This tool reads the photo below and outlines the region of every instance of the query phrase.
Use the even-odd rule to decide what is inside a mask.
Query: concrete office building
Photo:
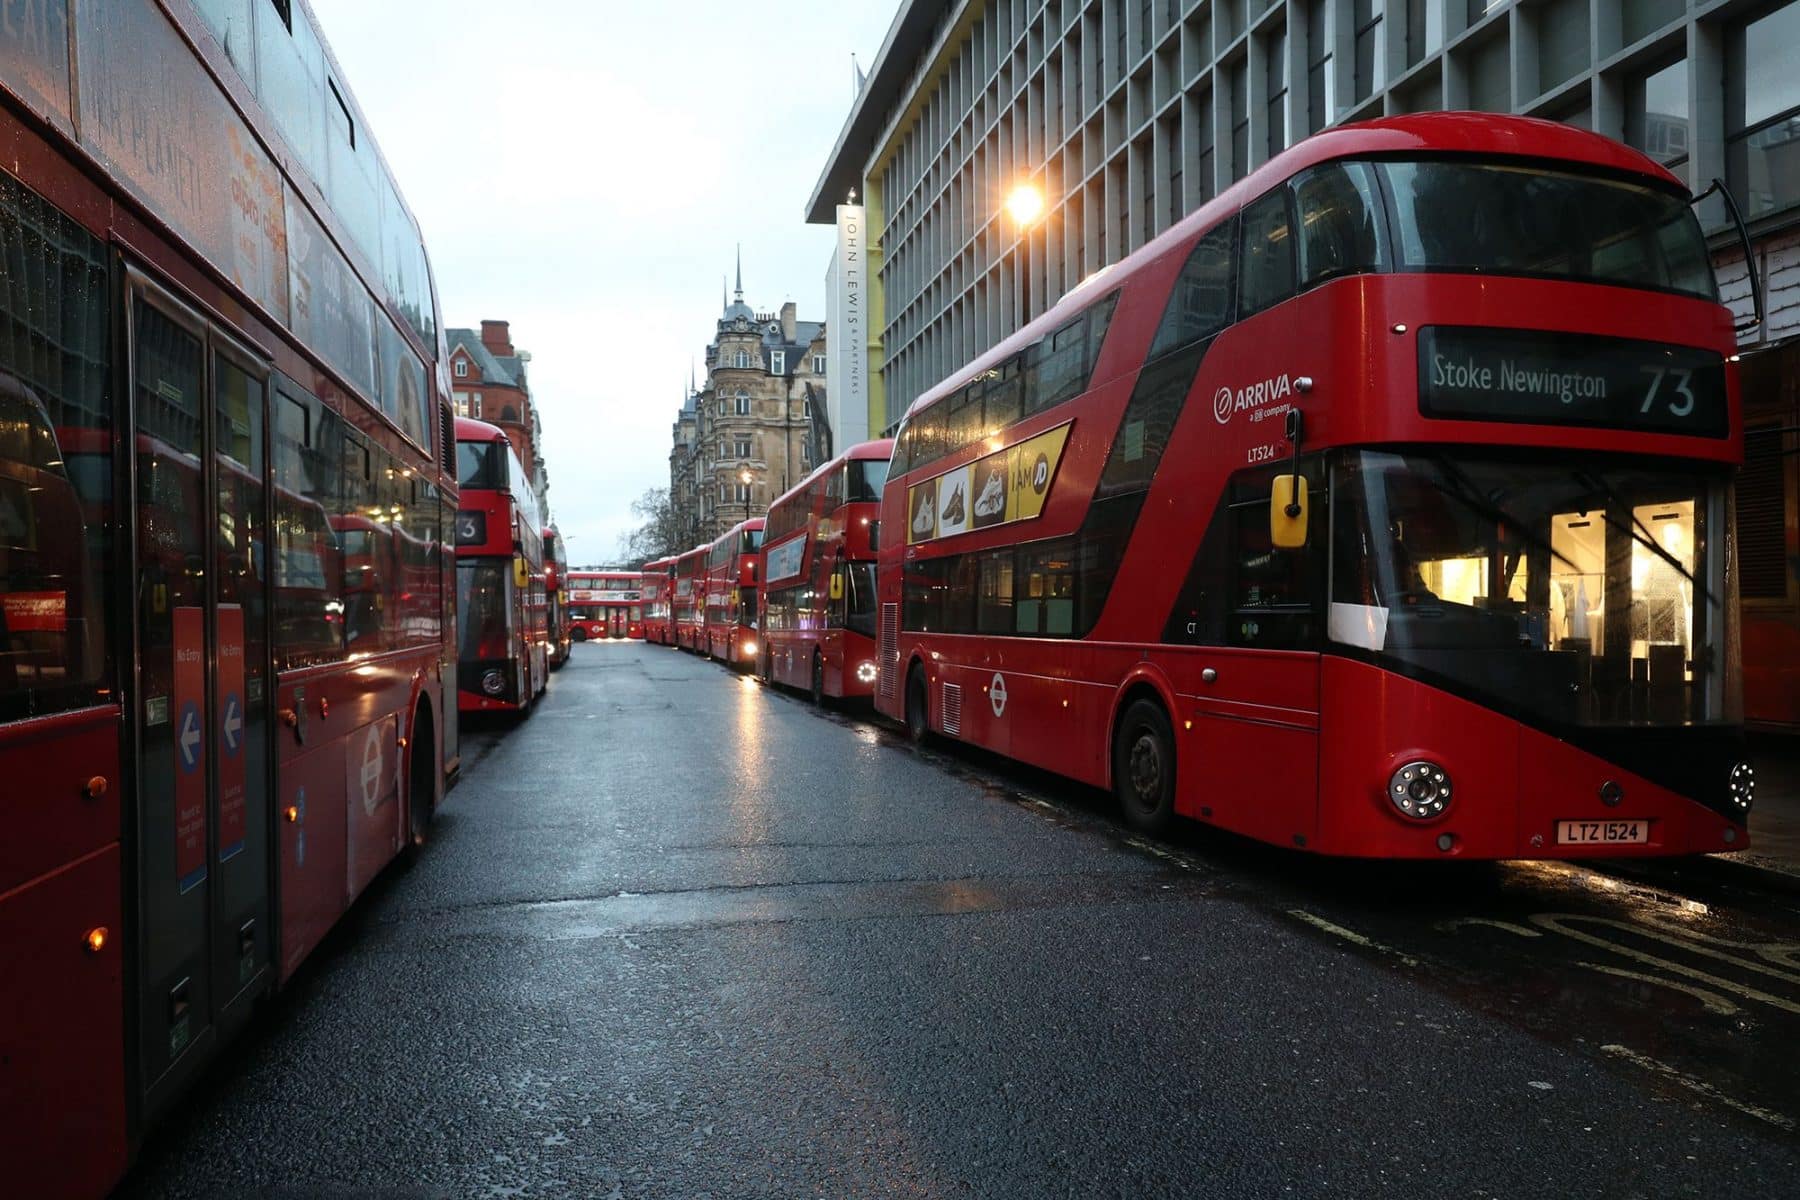
[[[1288,145],[1329,125],[1390,114],[1462,108],[1512,112],[1577,124],[1637,146],[1698,187],[1725,178],[1750,224],[1769,318],[1744,336],[1743,374],[1752,456],[1739,485],[1744,601],[1786,629],[1800,660],[1795,448],[1800,368],[1800,74],[1788,65],[1800,49],[1800,0],[1772,4],[1675,0],[908,0],[904,1],[808,201],[807,220],[827,224],[852,190],[867,207],[870,427],[893,426],[916,396],[1044,310],[1087,274],[1125,256]],[[1702,206],[1726,300],[1747,317],[1752,307],[1740,245],[1717,198]],[[1044,215],[1025,225],[1006,215],[1004,198],[1023,182],[1042,190]],[[1800,724],[1800,686],[1785,719]]]

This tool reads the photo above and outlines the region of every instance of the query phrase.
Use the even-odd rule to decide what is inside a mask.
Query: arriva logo
[[[1229,387],[1221,387],[1215,395],[1213,404],[1215,417],[1220,424],[1228,424],[1236,412],[1256,409],[1291,396],[1293,389],[1290,376],[1285,374],[1234,390]]]

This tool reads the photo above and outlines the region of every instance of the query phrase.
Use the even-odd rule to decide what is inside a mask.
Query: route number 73
[[[1696,400],[1690,386],[1692,375],[1691,370],[1654,367],[1648,367],[1643,369],[1652,376],[1652,382],[1641,407],[1640,414],[1648,414],[1669,380],[1673,377],[1672,389],[1679,399],[1671,398],[1666,401],[1670,415],[1683,418],[1693,412]]]

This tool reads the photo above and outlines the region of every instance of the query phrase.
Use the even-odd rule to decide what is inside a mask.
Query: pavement
[[[1800,896],[1702,878],[1645,886],[1579,864],[1343,863],[1189,826],[1153,841],[1124,830],[1105,795],[956,746],[919,749],[862,716],[826,712],[674,649],[584,643],[528,721],[467,735],[464,773],[411,869],[388,871],[143,1150],[121,1197],[658,1197],[1447,1196],[1791,1197],[1800,1174],[1800,973],[1794,959]]]

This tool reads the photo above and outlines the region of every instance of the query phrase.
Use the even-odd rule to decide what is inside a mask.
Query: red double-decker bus
[[[563,540],[553,524],[543,530],[547,654],[548,669],[554,672],[568,660],[574,635],[570,612],[568,568]]]
[[[455,423],[460,494],[456,523],[459,711],[527,714],[547,684],[549,665],[548,612],[541,515],[520,459],[501,428],[460,416]]]
[[[672,587],[672,573],[675,557],[656,559],[644,565],[642,573],[642,588],[641,592],[643,636],[648,643],[663,645],[672,645],[670,611]]]
[[[579,571],[571,573],[571,607],[575,637],[579,640],[596,640],[642,638],[643,634],[642,576],[638,572],[616,571]]]
[[[757,517],[738,523],[713,542],[706,556],[706,581],[703,607],[704,649],[708,656],[736,668],[746,668],[752,664],[758,651],[757,630],[760,613],[760,592],[757,579],[765,518]]]
[[[676,557],[671,576],[671,631],[674,645],[698,653],[705,652],[704,603],[710,545],[700,545]]]
[[[109,0],[101,17],[41,4],[0,39],[0,247],[0,569],[0,1017],[0,1188],[17,1195],[101,1195],[118,1180],[144,1132],[165,1115],[386,864],[419,839],[456,763],[455,718],[449,707],[453,563],[441,536],[456,512],[443,343],[421,236],[306,5],[224,7]]]
[[[876,535],[881,495],[893,446],[892,439],[883,439],[854,445],[773,503],[767,518],[761,562],[763,597],[762,646],[757,661],[758,674],[767,681],[808,689],[815,704],[831,699],[872,697],[876,678]]]
[[[879,707],[918,737],[941,732],[1115,791],[1131,825],[1155,830],[1179,814],[1268,841],[1336,855],[1479,858],[1675,854],[1744,848],[1752,778],[1743,754],[1732,537],[1732,471],[1742,447],[1731,315],[1719,302],[1706,245],[1681,183],[1645,156],[1577,128],[1531,120],[1457,112],[1394,118],[1324,132],[1288,150],[916,401],[900,434],[882,505]]]

